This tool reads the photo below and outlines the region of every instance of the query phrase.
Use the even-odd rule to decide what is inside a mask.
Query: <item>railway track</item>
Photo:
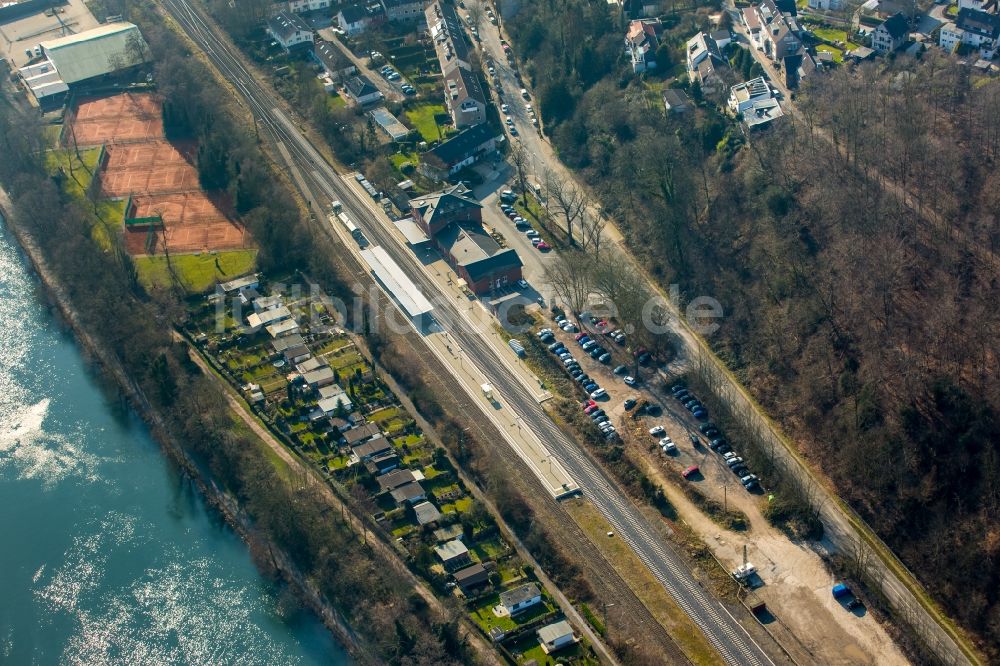
[[[560,430],[526,389],[509,370],[496,349],[465,321],[463,314],[440,291],[411,252],[401,246],[386,225],[387,220],[321,156],[282,109],[270,91],[260,84],[243,63],[241,54],[217,35],[211,23],[185,0],[162,0],[162,5],[239,93],[265,134],[278,146],[307,185],[304,195],[312,202],[317,193],[329,200],[339,200],[370,241],[381,246],[435,305],[435,318],[461,346],[527,426],[539,436],[559,462],[569,471],[587,496],[678,604],[693,620],[728,665],[766,666],[774,663],[732,615],[695,580],[681,559],[647,522],[644,515],[577,443]],[[320,209],[315,211],[325,233],[332,234]]]

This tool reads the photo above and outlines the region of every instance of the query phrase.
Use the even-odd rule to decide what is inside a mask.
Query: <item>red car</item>
[[[690,466],[682,472],[682,476],[686,479],[699,472],[698,466]]]
[[[579,341],[581,339],[587,335],[586,332],[580,332],[575,335],[575,340]]]
[[[597,410],[599,408],[595,405],[590,405],[585,408],[584,411],[585,414],[588,415]]]
[[[551,249],[551,246],[544,241],[541,241],[537,246],[538,250],[543,251],[547,251]]]
[[[582,408],[586,414],[590,412],[588,411],[597,407],[597,403],[593,400],[588,400],[582,404]]]

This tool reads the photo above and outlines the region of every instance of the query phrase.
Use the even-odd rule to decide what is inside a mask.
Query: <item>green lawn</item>
[[[850,42],[848,33],[844,30],[831,28],[819,27],[813,27],[812,32],[818,37],[824,40],[832,43],[843,42],[845,49],[852,50],[858,48],[860,45]]]
[[[516,628],[517,623],[508,616],[502,617],[498,617],[493,613],[492,608],[500,603],[499,593],[495,593],[486,597],[479,601],[478,606],[470,611],[470,616],[476,624],[480,626],[486,634],[494,627],[500,627],[503,631],[508,631]]]
[[[344,98],[337,94],[331,94],[327,99],[327,105],[331,110],[335,110],[339,108],[343,108],[347,106],[347,102]]]
[[[435,115],[445,113],[445,106],[436,104],[423,104],[411,108],[404,113],[413,126],[428,143],[436,141],[446,135],[447,128],[443,127],[439,127],[435,121]]]
[[[843,62],[843,56],[844,52],[839,48],[824,44],[819,44],[821,45],[816,46],[817,51],[824,51],[832,53],[834,62],[839,63]]]
[[[221,251],[214,254],[206,253],[201,254],[173,255],[170,261],[186,290],[192,293],[200,293],[208,290],[219,280],[230,278],[247,273],[255,267],[257,250],[239,250],[237,251]],[[142,284],[148,289],[155,287],[170,287],[172,280],[166,258],[161,256],[154,257],[136,257],[134,261]]]

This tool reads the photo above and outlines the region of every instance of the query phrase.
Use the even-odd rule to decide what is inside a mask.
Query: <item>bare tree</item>
[[[547,170],[544,175],[543,186],[549,208],[562,217],[566,227],[569,245],[576,245],[573,235],[573,226],[585,213],[588,203],[588,199],[585,194],[568,180],[561,178],[553,171]]]
[[[603,231],[608,221],[601,210],[595,206],[591,206],[580,218],[580,249],[593,256],[596,261],[600,261],[600,255],[601,245],[603,238]]]
[[[481,0],[471,0],[466,3],[467,13],[471,27],[474,27],[478,31],[482,25],[485,15],[485,10]]]
[[[518,143],[511,146],[510,153],[510,160],[515,172],[517,183],[521,194],[523,205],[527,207],[527,172],[529,164],[529,158],[525,149],[522,144]]]
[[[558,297],[575,313],[581,312],[586,306],[588,298],[593,288],[591,277],[592,263],[588,257],[581,252],[567,250],[558,254],[546,267],[546,278]]]

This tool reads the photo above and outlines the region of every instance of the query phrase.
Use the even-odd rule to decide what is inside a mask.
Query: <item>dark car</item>
[[[694,417],[699,420],[704,420],[708,418],[708,412],[702,409],[696,409],[693,413]]]
[[[577,382],[582,384],[589,383],[590,379],[589,375],[585,373],[582,374],[576,377]]]
[[[629,398],[624,401],[623,405],[625,410],[629,411],[634,408],[637,403],[637,400],[633,398]]]
[[[687,390],[685,386],[681,384],[676,384],[669,388],[671,393],[676,394],[683,390]]]
[[[699,426],[699,430],[702,434],[709,435],[709,430],[717,430],[717,429],[714,423],[706,423]]]
[[[558,341],[553,343],[549,344],[548,349],[549,351],[556,352],[557,350],[565,348],[563,343],[560,341]]]
[[[614,374],[619,375],[623,375],[627,373],[628,369],[625,365],[620,365],[613,369]]]
[[[686,389],[682,389],[680,392],[674,393],[674,397],[679,401],[683,401],[693,397]]]
[[[590,417],[595,420],[599,417],[607,415],[606,414],[606,412],[602,409],[598,409],[590,413]]]
[[[584,385],[584,389],[589,393],[591,393],[599,388],[599,385],[593,382]]]

